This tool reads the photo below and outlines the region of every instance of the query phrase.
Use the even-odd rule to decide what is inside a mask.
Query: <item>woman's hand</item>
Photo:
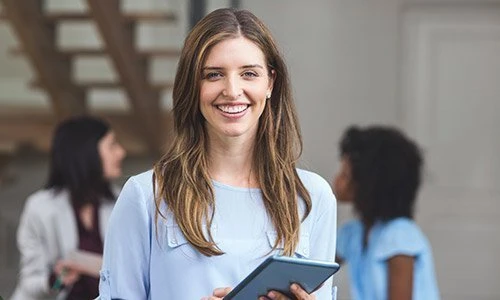
[[[317,298],[313,295],[310,295],[297,284],[292,284],[290,287],[290,291],[294,294],[297,300],[314,300]],[[221,300],[225,296],[233,289],[229,287],[223,288],[218,288],[213,291],[213,295],[209,297],[204,297],[200,300]],[[266,300],[270,299],[275,300],[286,300],[290,298],[276,291],[271,291],[267,293],[266,297],[260,297],[259,300]]]
[[[69,261],[59,260],[54,267],[54,271],[57,276],[62,283],[66,286],[73,285],[79,279],[81,275],[81,271],[78,267],[78,265],[73,263]]]
[[[206,297],[204,297],[200,300],[220,300],[225,296],[230,293],[230,291],[233,289],[230,287],[225,287],[223,288],[216,288],[213,292],[212,296]]]
[[[314,295],[310,295],[297,284],[293,284],[290,286],[290,290],[295,297],[299,300],[313,300],[317,298]],[[276,291],[271,291],[267,293],[266,297],[260,297],[259,300],[265,300],[269,299],[276,300],[284,300],[289,299],[288,297]]]

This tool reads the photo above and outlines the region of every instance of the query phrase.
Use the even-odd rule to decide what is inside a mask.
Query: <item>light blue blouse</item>
[[[374,225],[369,234],[367,248],[363,250],[362,244],[363,234],[363,226],[359,220],[353,220],[340,227],[338,241],[338,256],[348,264],[352,298],[356,300],[388,300],[388,272],[387,259],[397,255],[415,256],[413,284],[413,300],[434,300],[439,299],[439,294],[437,282],[435,276],[431,247],[427,239],[415,222],[406,218],[398,218],[384,223],[379,221]]]
[[[124,186],[110,218],[107,235],[105,241],[103,266],[101,271],[100,288],[100,300],[117,299],[197,299],[211,295],[214,289],[218,287],[235,286],[268,256],[276,252],[270,252],[276,238],[276,234],[262,202],[260,189],[232,187],[213,181],[216,203],[214,220],[211,231],[217,245],[225,254],[218,256],[206,257],[195,250],[186,240],[170,213],[166,213],[166,220],[159,217],[157,232],[154,225],[155,209],[152,186],[152,172],[150,171],[130,178]],[[336,226],[336,201],[328,183],[318,175],[304,170],[298,170],[299,176],[310,193],[312,200],[312,210],[309,216],[302,222],[299,243],[295,255],[320,260],[333,261],[335,256]],[[331,279],[316,294],[318,300],[332,299]],[[303,210],[302,203],[299,210]]]

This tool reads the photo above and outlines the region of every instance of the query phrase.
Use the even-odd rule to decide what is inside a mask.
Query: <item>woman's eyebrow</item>
[[[239,68],[245,69],[243,68],[259,68],[264,69],[263,66],[262,66],[258,64],[252,64],[250,65],[245,65]]]
[[[255,68],[259,68],[264,69],[264,67],[259,64],[252,64],[248,65],[244,65],[238,68],[241,68],[239,69]],[[203,72],[205,70],[221,70],[225,69],[222,67],[210,66],[206,66],[202,68]]]
[[[221,67],[207,66],[202,68],[203,72],[205,70],[220,70],[224,69]]]

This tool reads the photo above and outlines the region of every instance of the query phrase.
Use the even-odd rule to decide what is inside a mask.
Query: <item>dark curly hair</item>
[[[372,224],[378,220],[387,221],[399,217],[413,218],[415,200],[421,180],[421,171],[423,163],[423,158],[420,150],[416,144],[395,128],[383,126],[374,126],[363,128],[351,126],[344,133],[340,143],[340,155],[347,160],[351,166],[352,180],[354,191],[354,208],[365,224]]]

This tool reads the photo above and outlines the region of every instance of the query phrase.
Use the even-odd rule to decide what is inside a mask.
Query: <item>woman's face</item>
[[[352,172],[350,162],[346,156],[342,156],[340,168],[336,175],[334,179],[333,186],[334,192],[338,201],[343,202],[353,202],[355,193],[354,184],[352,178]]]
[[[206,121],[207,130],[210,135],[216,135],[220,137],[244,137],[253,138],[257,132],[259,119],[265,107],[266,99],[272,92],[273,80],[268,69],[264,54],[258,46],[251,41],[243,37],[238,37],[219,42],[210,51],[203,66],[200,94],[200,110]]]
[[[109,180],[115,179],[121,176],[122,172],[121,165],[122,161],[126,155],[126,151],[116,139],[115,135],[113,131],[109,131],[106,135],[101,138],[98,143],[98,151],[101,159],[103,172],[104,177]]]

